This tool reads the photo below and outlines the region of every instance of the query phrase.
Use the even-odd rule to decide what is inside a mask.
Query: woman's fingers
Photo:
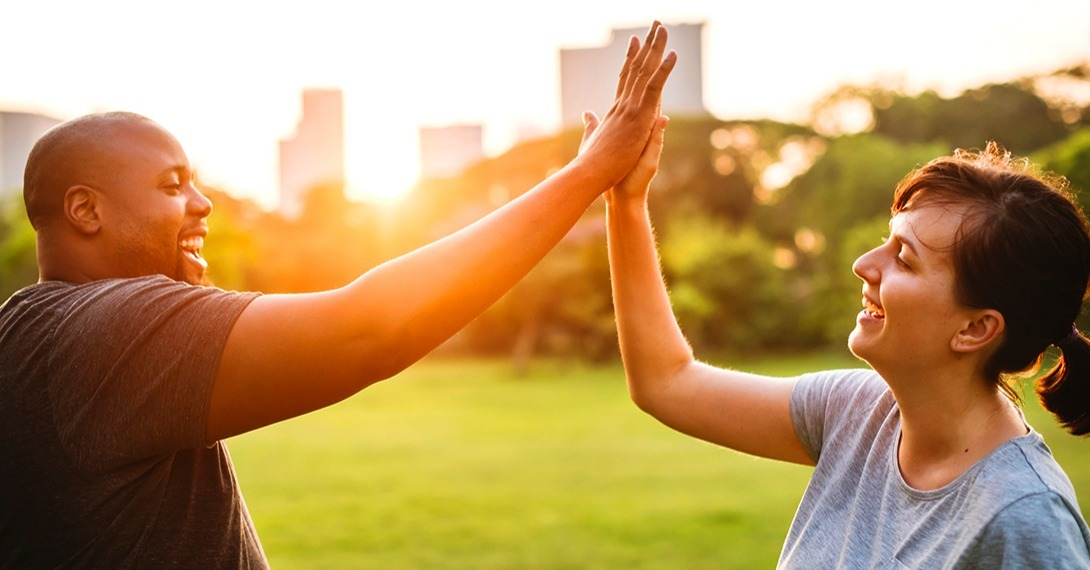
[[[599,124],[599,120],[596,114],[591,111],[584,111],[582,117],[584,125],[584,129],[578,152],[581,154],[588,142],[592,137]]]

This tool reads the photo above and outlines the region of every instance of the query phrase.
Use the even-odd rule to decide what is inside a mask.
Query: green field
[[[752,458],[677,434],[641,412],[629,401],[619,365],[593,367],[573,362],[539,362],[523,377],[515,377],[505,361],[455,361],[433,358],[330,409],[233,439],[230,447],[248,506],[273,568],[535,568],[772,568],[809,474],[808,468]],[[1032,401],[1026,409],[1032,424],[1043,433],[1074,482],[1082,505],[1090,504],[1090,442],[1062,434]],[[820,357],[780,359],[737,365],[741,369],[777,374],[856,365],[848,356],[826,355]]]

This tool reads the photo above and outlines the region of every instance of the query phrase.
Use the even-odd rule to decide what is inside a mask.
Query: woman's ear
[[[64,197],[64,214],[69,223],[80,233],[86,235],[93,235],[101,229],[101,222],[97,206],[97,192],[92,188],[85,185],[74,185],[67,190]]]
[[[1005,320],[1000,312],[990,309],[974,312],[972,320],[968,321],[962,329],[958,331],[951,340],[951,349],[957,352],[971,352],[979,350],[991,344],[993,340],[1001,337],[1005,329]]]

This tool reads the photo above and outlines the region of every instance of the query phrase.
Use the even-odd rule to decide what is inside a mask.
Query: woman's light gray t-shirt
[[[884,380],[871,370],[846,370],[809,374],[800,378],[792,394],[791,411],[796,432],[807,451],[817,464],[785,541],[778,568],[1090,568],[1090,532],[1082,516],[1070,482],[1037,431],[1006,442],[950,484],[933,491],[913,490],[902,478],[895,458],[900,434],[900,411]]]

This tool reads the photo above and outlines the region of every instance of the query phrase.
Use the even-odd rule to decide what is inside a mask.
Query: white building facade
[[[648,29],[614,29],[608,44],[600,47],[562,49],[560,53],[561,120],[564,129],[582,125],[582,113],[587,110],[593,111],[601,117],[607,112],[615,96],[618,74],[627,49],[629,38],[634,35],[643,41]],[[678,61],[663,91],[662,104],[663,113],[669,115],[701,116],[709,114],[703,102],[703,73],[702,50],[704,23],[667,24],[669,35],[668,48],[678,53]]]
[[[280,194],[279,212],[286,218],[295,219],[301,214],[306,194],[315,187],[328,184],[343,184],[345,180],[345,146],[343,93],[337,89],[308,89],[303,92],[302,114],[293,137],[281,140],[279,144],[279,172]]]

